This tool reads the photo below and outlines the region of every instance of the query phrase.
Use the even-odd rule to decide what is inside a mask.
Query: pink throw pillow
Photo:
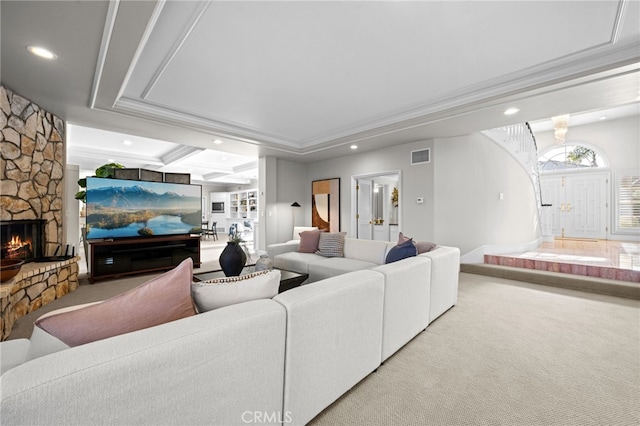
[[[320,235],[323,231],[317,230],[310,231],[304,231],[299,233],[300,239],[299,247],[297,252],[306,253],[314,253],[318,250]]]
[[[407,241],[408,241],[412,238],[407,237],[406,238],[402,232],[399,232],[398,242],[397,244],[399,245],[406,242]]]
[[[436,244],[429,242],[417,242],[415,241],[413,242],[417,249],[418,254],[428,252],[436,248]],[[411,238],[406,237],[402,232],[399,232],[398,245],[399,245],[406,242],[410,240]]]
[[[414,242],[419,254],[423,253],[428,252],[436,248],[436,244],[435,243],[427,242]]]
[[[193,264],[192,258],[188,258],[175,268],[137,287],[99,303],[84,308],[46,317],[36,321],[35,325],[72,347],[147,328],[194,315],[196,311],[191,296],[191,288]]]

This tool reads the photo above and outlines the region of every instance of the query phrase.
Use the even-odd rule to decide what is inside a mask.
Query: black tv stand
[[[89,241],[90,249],[90,261],[91,269],[89,281],[93,284],[95,280],[147,272],[167,270],[171,269],[187,258],[192,258],[195,267],[201,267],[200,252],[200,237],[196,235],[170,236],[98,241]]]

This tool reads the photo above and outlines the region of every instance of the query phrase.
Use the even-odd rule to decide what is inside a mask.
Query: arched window
[[[564,144],[560,146],[553,146],[545,150],[538,158],[538,167],[541,172],[572,169],[588,169],[608,167],[608,164],[600,152],[595,148],[582,144]]]

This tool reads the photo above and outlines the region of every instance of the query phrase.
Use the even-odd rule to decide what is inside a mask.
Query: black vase
[[[219,257],[219,262],[223,271],[226,276],[239,276],[246,263],[246,255],[242,247],[235,242],[229,241]]]

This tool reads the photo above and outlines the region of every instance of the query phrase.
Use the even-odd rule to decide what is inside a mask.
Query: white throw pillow
[[[199,313],[201,313],[226,306],[252,300],[272,298],[278,294],[281,274],[280,270],[274,269],[272,270],[260,271],[245,275],[221,278],[192,283],[192,293],[193,299]]]

